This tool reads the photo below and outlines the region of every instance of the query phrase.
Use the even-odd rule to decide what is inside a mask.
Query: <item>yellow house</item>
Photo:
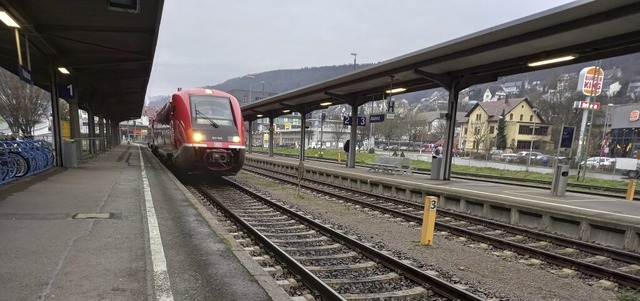
[[[550,132],[551,125],[547,125],[527,98],[503,98],[492,102],[479,102],[458,122],[460,129],[459,150],[482,152],[488,150],[495,149],[496,145],[499,120],[503,117],[505,122],[506,152],[528,151],[533,144],[533,150],[541,152],[547,149],[551,139]]]

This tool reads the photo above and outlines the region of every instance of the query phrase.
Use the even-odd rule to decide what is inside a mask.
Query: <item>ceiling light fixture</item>
[[[61,72],[63,74],[70,74],[70,72],[64,67],[60,67],[58,68],[59,72]]]
[[[108,8],[110,10],[132,13],[139,13],[140,9],[140,0],[107,0]]]
[[[385,93],[392,94],[406,91],[408,89],[404,88],[395,88],[393,89],[384,91],[387,92]]]
[[[4,8],[0,8],[0,20],[7,25],[7,26],[16,28],[20,28],[19,24],[14,20]]]
[[[569,55],[558,57],[547,59],[531,62],[527,64],[529,67],[533,67],[561,62],[566,61],[572,60],[578,57],[578,55],[572,54],[570,55]]]
[[[323,102],[325,103],[320,103],[320,106],[328,106],[332,104],[331,102]]]

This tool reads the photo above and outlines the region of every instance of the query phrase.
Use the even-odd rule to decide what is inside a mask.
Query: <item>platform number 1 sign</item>
[[[72,84],[62,83],[58,83],[58,96],[63,99],[68,100],[70,100],[74,98],[74,92]]]

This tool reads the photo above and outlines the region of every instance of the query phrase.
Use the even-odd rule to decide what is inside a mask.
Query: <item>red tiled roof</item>
[[[524,98],[513,98],[506,100],[501,100],[490,102],[479,102],[464,116],[468,118],[473,111],[475,111],[478,106],[482,108],[489,116],[489,120],[496,121],[503,111],[507,114],[516,107],[523,101],[527,102],[530,107],[534,107],[533,106],[526,97]]]

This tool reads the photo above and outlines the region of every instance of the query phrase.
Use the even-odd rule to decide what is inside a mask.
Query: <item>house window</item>
[[[464,135],[467,135],[467,129],[469,129],[465,127],[464,130]]]
[[[481,129],[479,128],[475,128],[475,133],[473,134],[477,135],[480,135]]]
[[[519,120],[522,121],[523,121],[523,114],[520,114],[520,116]]]
[[[476,121],[481,121],[481,114],[477,114],[476,117]]]
[[[511,112],[510,116],[510,120],[513,120],[513,115]]]
[[[488,134],[494,134],[495,128],[495,126],[490,126],[489,132],[491,132]]]
[[[529,119],[530,122],[533,121],[533,115],[530,115],[530,121]]]
[[[521,125],[518,130],[518,134],[521,135],[532,135],[534,134],[532,125]],[[550,129],[546,126],[536,126],[535,131],[535,136],[547,136],[548,134],[548,129]]]

